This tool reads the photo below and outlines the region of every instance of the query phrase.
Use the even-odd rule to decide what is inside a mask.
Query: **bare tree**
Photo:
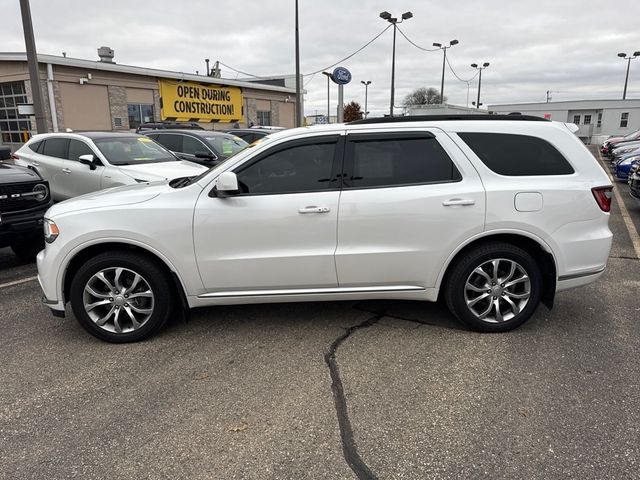
[[[359,103],[352,100],[350,103],[344,106],[344,122],[349,122],[362,119],[363,117],[363,113],[361,107]]]
[[[441,101],[440,92],[435,88],[432,87],[428,88],[422,87],[418,88],[406,96],[403,103],[404,106],[425,105],[438,104],[442,103]],[[445,103],[448,97],[444,97]]]

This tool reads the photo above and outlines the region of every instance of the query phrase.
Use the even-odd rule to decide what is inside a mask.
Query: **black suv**
[[[34,170],[1,162],[9,158],[9,153],[0,147],[0,248],[10,246],[16,255],[23,261],[33,261],[37,253],[44,248],[43,219],[45,211],[53,204],[51,197],[48,182],[44,180]]]
[[[149,122],[147,123],[143,123],[138,126],[134,132],[139,133],[151,130],[176,129],[201,130],[205,129],[196,122]]]

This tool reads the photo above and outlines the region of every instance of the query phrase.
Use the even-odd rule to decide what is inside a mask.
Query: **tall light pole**
[[[299,38],[299,25],[298,4],[298,0],[295,0],[295,60],[296,78],[296,82],[295,125],[297,127],[301,127],[303,123],[302,92],[302,88],[300,74],[300,61]]]
[[[365,107],[364,116],[366,120],[368,113],[367,103],[368,101],[368,86],[373,82],[369,81],[361,81],[361,82],[365,87]]]
[[[626,100],[626,96],[628,80],[630,64],[630,61],[638,56],[640,56],[640,51],[635,51],[632,56],[627,57],[627,53],[618,53],[617,56],[624,59],[628,61],[628,63],[626,71],[625,81],[622,100]]]
[[[409,19],[413,17],[413,14],[409,11],[402,14],[400,22],[396,17],[392,17],[390,13],[386,11],[382,11],[379,16],[393,25],[394,29],[393,38],[392,61],[391,82],[390,107],[390,116],[393,116],[394,100],[395,78],[395,56],[396,36],[397,24]]]
[[[488,67],[489,67],[490,63],[488,62],[484,62],[481,68],[478,64],[474,63],[470,66],[478,70],[479,70],[479,75],[478,92],[477,97],[476,108],[479,109],[480,107],[480,96],[481,86],[482,70]]]
[[[331,123],[330,122],[330,82],[332,74],[333,73],[323,71],[322,74],[326,76],[327,78],[327,124]]]
[[[44,112],[44,104],[42,92],[40,85],[39,69],[31,16],[29,0],[20,0],[20,4],[26,48],[28,68],[29,72],[35,116],[37,133],[47,133],[47,127]]]
[[[441,104],[444,104],[444,79],[445,75],[446,55],[446,50],[459,43],[459,41],[454,39],[450,41],[448,46],[444,45],[440,43],[433,43],[433,46],[442,49],[444,54],[443,56],[443,60],[442,75],[440,95],[441,97]]]

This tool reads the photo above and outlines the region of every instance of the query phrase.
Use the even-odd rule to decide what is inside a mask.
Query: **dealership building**
[[[576,124],[578,128],[576,135],[587,143],[599,143],[611,135],[626,135],[640,129],[640,100],[634,99],[624,100],[587,100],[533,103],[524,103],[489,105],[488,109],[493,113],[505,113],[518,112],[523,114],[537,116],[556,121]]]
[[[258,80],[233,80],[182,72],[168,71],[113,63],[113,50],[101,47],[99,60],[87,60],[51,55],[38,55],[40,83],[44,101],[44,114],[49,132],[66,131],[130,131],[142,123],[154,121],[179,121],[198,122],[206,129],[225,130],[237,123],[241,126],[262,125],[293,127],[296,93],[288,78],[271,78],[263,83]],[[33,104],[26,53],[0,53],[0,143],[11,146],[21,145],[28,136],[36,133],[35,117],[21,114],[25,108],[18,105]]]

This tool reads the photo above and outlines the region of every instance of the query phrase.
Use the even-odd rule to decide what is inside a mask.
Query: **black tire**
[[[27,263],[34,262],[38,253],[44,248],[44,238],[42,234],[38,234],[31,237],[25,238],[16,243],[11,244],[11,249],[20,260]]]
[[[143,255],[121,251],[109,251],[94,257],[79,268],[71,282],[70,297],[73,312],[80,325],[97,338],[114,343],[136,342],[149,337],[161,328],[172,312],[174,292],[169,274],[155,261]],[[103,282],[97,275],[101,272],[108,283]],[[98,324],[110,314],[109,319],[102,326]],[[93,301],[106,303],[95,307]],[[135,316],[139,323],[137,327],[132,320]],[[135,283],[135,273],[142,278]],[[120,270],[120,277],[116,281],[115,274]],[[123,289],[121,293],[118,289],[118,283]],[[93,308],[88,310],[84,303]]]
[[[483,332],[503,332],[513,330],[528,320],[535,311],[540,302],[542,287],[542,277],[540,268],[533,257],[524,250],[509,243],[493,242],[475,247],[462,255],[451,268],[443,285],[445,300],[450,311],[464,324],[473,330]],[[481,315],[489,310],[484,319]],[[479,270],[483,271],[486,275],[480,275]],[[513,276],[506,280],[510,272]],[[494,276],[496,262],[498,267]]]

